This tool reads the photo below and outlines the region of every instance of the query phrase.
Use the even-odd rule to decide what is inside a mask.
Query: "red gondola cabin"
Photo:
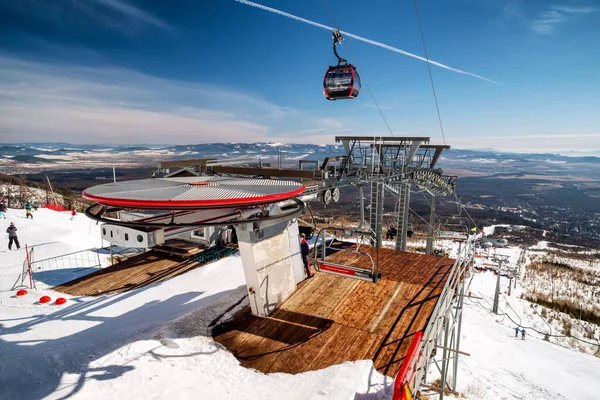
[[[333,101],[341,99],[356,99],[361,89],[361,80],[356,67],[350,64],[344,64],[346,65],[330,66],[325,74],[323,83],[324,89],[324,94],[327,99]]]

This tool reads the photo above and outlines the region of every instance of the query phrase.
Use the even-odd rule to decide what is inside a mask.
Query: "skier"
[[[7,208],[3,200],[2,202],[1,200],[0,205],[0,217],[6,219]]]
[[[515,337],[518,337],[519,332],[519,328],[517,326],[515,329]]]
[[[72,221],[77,214],[75,210],[72,210],[70,221],[71,219]]]
[[[6,232],[8,233],[9,237],[9,241],[8,246],[9,250],[11,250],[13,242],[16,244],[17,250],[20,249],[20,246],[16,232],[17,232],[17,228],[15,226],[13,222],[11,222],[9,227],[7,228]]]
[[[304,233],[303,233],[299,236],[301,236],[301,251],[302,259],[307,275],[308,278],[311,278],[313,275],[310,269],[308,261],[308,255],[310,251],[309,246]]]
[[[34,211],[38,211],[39,205],[39,204],[36,200],[33,204],[33,207]]]
[[[521,331],[522,336],[521,337],[523,341],[525,339],[525,335],[526,333],[524,327]]]
[[[26,218],[32,218],[33,220],[32,207],[31,203],[27,202],[25,206],[26,214]]]

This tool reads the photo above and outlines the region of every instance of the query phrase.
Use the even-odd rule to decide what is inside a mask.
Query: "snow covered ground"
[[[497,277],[491,270],[473,274],[468,290],[476,299],[465,300],[461,341],[461,350],[470,353],[470,357],[464,356],[459,357],[458,391],[471,400],[482,399],[599,399],[597,389],[600,382],[600,358],[584,353],[581,348],[598,351],[599,347],[583,343],[571,338],[563,338],[559,319],[549,323],[539,315],[541,307],[519,298],[524,289],[519,281],[516,289],[511,289],[511,295],[507,295],[509,279],[501,276],[499,307],[499,315],[491,313]],[[517,247],[501,249],[489,249],[490,253],[508,254],[510,264],[515,265],[521,250]],[[526,339],[514,338],[516,324],[526,329]],[[573,335],[583,337],[583,332],[576,329],[577,322],[573,322]],[[543,332],[560,336],[550,338],[551,342],[545,341]]]
[[[349,362],[322,370],[295,375],[283,374],[265,374],[241,367],[233,355],[210,338],[210,327],[247,304],[241,260],[237,254],[182,275],[132,292],[99,297],[68,297],[67,305],[40,305],[37,300],[45,294],[55,298],[60,295],[49,289],[41,289],[21,298],[15,297],[12,287],[21,272],[25,251],[7,251],[4,241],[0,277],[0,399],[105,399],[125,396],[134,399],[170,399],[177,398],[222,399],[351,399],[374,400],[391,398],[391,380],[373,370],[371,361]],[[461,348],[472,356],[460,356],[459,391],[468,399],[597,399],[597,387],[600,380],[600,359],[544,341],[542,336],[529,331],[527,340],[514,339],[514,323],[488,311],[497,279],[492,272],[475,273],[469,289],[474,295],[485,299],[465,301]],[[40,258],[101,246],[99,227],[80,214],[71,222],[69,214],[42,209],[34,213],[34,221],[24,219],[23,210],[10,210],[5,224],[16,222],[22,244],[32,245]],[[545,326],[526,301],[518,299],[518,287],[512,296],[502,295],[500,309],[527,327],[532,326],[542,331]],[[499,249],[509,254],[514,262],[518,256],[518,249]],[[503,278],[502,288],[509,282]]]
[[[495,323],[496,318],[478,306],[465,301],[461,342],[461,350],[470,354],[470,356],[459,356],[458,391],[470,400],[491,399],[524,399],[549,400],[566,399],[589,400],[598,399],[598,386],[600,382],[600,359],[568,349],[562,348],[527,334],[525,341],[514,337],[514,328]]]
[[[0,219],[1,234],[0,239],[0,257],[2,257],[2,266],[0,270],[0,291],[10,290],[20,276],[25,258],[25,245],[34,249],[34,260],[40,260],[92,248],[101,248],[109,244],[102,241],[100,234],[100,226],[96,222],[89,219],[83,214],[78,214],[71,220],[71,212],[59,212],[41,208],[33,212],[33,219],[26,219],[24,209],[8,209],[7,219]],[[15,245],[10,252],[8,246],[8,238],[6,232],[10,222],[14,223],[18,230],[17,232],[21,250],[17,251]],[[100,259],[104,266],[109,264],[107,256],[103,255]]]
[[[245,305],[245,283],[240,256],[232,256],[166,281],[131,292],[99,297],[70,297],[47,289],[35,291],[18,299],[10,289],[20,273],[25,251],[14,251],[4,253],[0,294],[0,398],[39,399],[75,398],[80,399],[102,399],[121,396],[137,399],[199,398],[204,399],[352,399],[356,398],[373,399],[389,397],[390,380],[373,371],[371,361],[353,362],[299,375],[277,374],[267,375],[241,367],[233,355],[211,339],[209,325],[214,322],[233,305],[242,301],[238,307]],[[45,210],[35,212],[33,221],[19,218],[23,211],[10,209],[7,221],[16,221],[22,244],[28,243],[46,257],[84,249],[99,243],[98,227],[84,216],[70,222],[68,214]],[[48,295],[53,299],[60,295],[69,299],[65,306],[42,305],[37,302],[42,295]]]

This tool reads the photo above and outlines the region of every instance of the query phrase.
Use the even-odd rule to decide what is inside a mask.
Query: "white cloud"
[[[572,17],[573,14],[587,14],[597,12],[598,9],[591,7],[581,7],[559,6],[552,6],[538,14],[537,18],[531,23],[530,28],[535,32],[541,34],[551,34],[557,25],[565,22]]]
[[[581,14],[586,14],[596,12],[598,11],[598,8],[592,7],[579,7],[559,6],[555,6],[551,8],[555,9],[553,10],[561,11],[566,13]]]
[[[529,152],[533,153],[550,152],[563,153],[571,151],[581,151],[596,152],[600,151],[600,132],[596,133],[568,134],[528,134],[508,136],[470,137],[454,137],[449,143],[455,148],[493,148],[515,152]]]
[[[128,36],[134,36],[147,27],[157,28],[170,33],[176,32],[173,27],[160,18],[123,0],[78,0],[44,1],[3,0],[0,4],[0,13],[4,8],[28,17],[49,22],[62,28],[91,29],[97,26],[110,29]]]
[[[330,141],[335,133],[345,131],[345,125],[333,118],[322,118],[294,108],[282,107],[256,96],[220,86],[164,79],[121,68],[94,68],[71,65],[51,65],[4,57],[0,57],[0,136],[4,142],[38,141],[42,140],[81,143],[192,143],[233,141],[248,142],[273,140],[274,136],[311,141],[310,135],[330,135],[319,140]]]
[[[166,31],[170,31],[173,29],[168,24],[157,17],[141,9],[135,7],[121,0],[91,0],[94,2],[120,13],[125,16],[132,19],[138,20],[162,29]]]

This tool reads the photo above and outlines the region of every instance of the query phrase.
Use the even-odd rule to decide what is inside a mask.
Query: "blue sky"
[[[322,79],[327,66],[335,62],[328,30],[232,0],[179,1],[99,0],[4,0],[0,5],[0,142],[59,141],[78,143],[194,143],[222,141],[332,143],[334,135],[389,135],[388,130],[364,84],[358,100],[329,102],[322,95]],[[447,0],[418,2],[430,59],[449,67],[432,66],[447,144],[461,148],[494,148],[516,151],[600,151],[600,4],[593,1],[556,1]],[[326,1],[340,29],[360,37],[348,37],[340,52],[358,66],[395,135],[432,137],[432,143],[443,143],[425,61],[360,40],[364,38],[422,57],[424,53],[412,0]],[[334,25],[322,0],[262,0],[257,3],[327,26]],[[463,71],[486,78],[481,79],[455,70]]]

